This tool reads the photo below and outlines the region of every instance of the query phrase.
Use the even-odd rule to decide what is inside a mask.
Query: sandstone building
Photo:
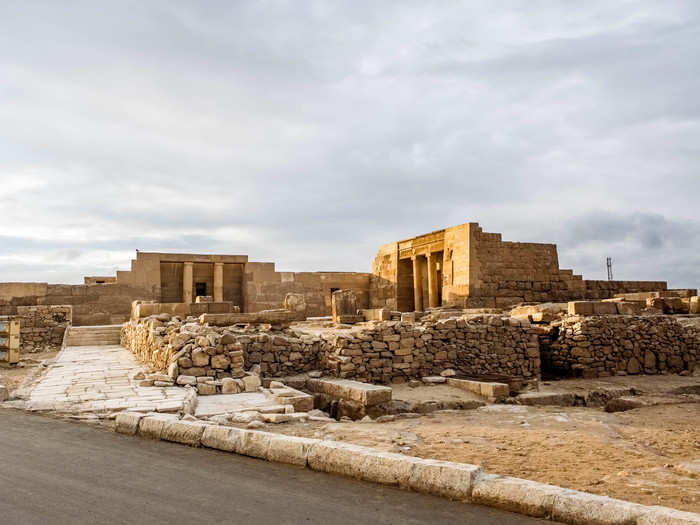
[[[287,293],[303,294],[306,300],[308,317],[331,315],[331,294],[338,289],[352,290],[357,297],[357,308],[386,308],[399,311],[411,311],[446,305],[477,307],[507,307],[522,302],[566,301],[577,299],[600,299],[623,293],[666,290],[666,282],[606,281],[588,281],[559,266],[556,244],[503,242],[500,234],[485,233],[477,223],[468,223],[384,245],[380,249],[370,273],[352,272],[277,272],[274,263],[249,261],[247,255],[184,254],[137,252],[129,271],[118,271],[115,276],[87,276],[81,285],[34,283],[0,283],[0,315],[15,315],[19,306],[50,305],[72,305],[74,325],[92,325],[120,323],[128,320],[132,301],[141,300],[169,303],[193,303],[198,296],[211,296],[215,302],[229,301],[243,312],[255,312],[280,307]]]
[[[387,307],[398,311],[411,311],[444,305],[455,305],[471,307],[508,307],[521,302],[538,302],[609,298],[618,293],[659,291],[667,288],[666,282],[646,281],[596,281],[584,280],[569,269],[560,269],[556,244],[505,242],[499,233],[485,233],[477,223],[467,223],[381,246],[372,268],[373,278],[370,293],[371,306],[375,308]]]

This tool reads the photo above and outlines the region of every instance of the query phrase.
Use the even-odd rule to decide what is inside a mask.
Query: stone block
[[[116,432],[130,435],[134,435],[138,432],[139,424],[144,415],[140,413],[133,413],[125,412],[117,415],[115,420],[116,426]]]
[[[257,392],[261,386],[261,381],[259,376],[253,374],[242,377],[244,383],[246,392]]]
[[[552,520],[575,525],[635,525],[638,517],[642,515],[644,509],[642,505],[578,491],[569,490],[558,494],[554,498],[551,517]]]
[[[490,474],[483,474],[478,476],[472,490],[471,501],[475,503],[535,517],[547,517],[551,516],[553,505],[556,497],[573,491],[559,487],[522,479]]]
[[[642,513],[637,520],[636,525],[700,525],[700,514],[685,512],[659,506],[649,506],[644,508]]]
[[[613,304],[615,304],[617,309],[617,313],[621,315],[640,315],[642,311],[642,304],[638,302],[617,302]]]
[[[573,406],[575,402],[575,393],[557,392],[532,392],[518,395],[515,400],[518,404],[532,406]]]
[[[223,378],[222,383],[221,390],[222,394],[235,394],[240,392],[241,390],[238,382],[231,378]]]
[[[619,312],[616,303],[607,302],[599,301],[595,301],[597,302],[592,302],[594,315],[615,315]]]
[[[694,296],[689,298],[689,313],[692,314],[700,314],[700,296]]]
[[[332,318],[334,322],[340,322],[338,317],[345,316],[356,316],[358,311],[357,304],[357,298],[355,294],[352,290],[337,290],[331,294],[331,308]]]
[[[198,383],[196,388],[199,395],[213,395],[217,394],[217,389],[216,385],[212,382],[204,382],[202,383]]]
[[[472,489],[476,478],[482,471],[481,466],[436,460],[415,458],[409,479],[409,486],[412,490],[448,498],[459,501],[470,502]]]
[[[228,452],[241,453],[241,438],[243,431],[237,428],[211,425],[207,425],[203,433],[200,441],[202,446]]]
[[[307,462],[307,456],[311,446],[319,442],[319,440],[307,438],[283,435],[273,435],[270,439],[267,459],[271,461],[292,464],[302,466],[306,466]]]
[[[184,444],[197,447],[200,445],[200,441],[206,425],[198,422],[181,420],[166,422],[162,428],[161,439],[168,441]]]
[[[240,448],[237,453],[251,457],[263,459],[267,459],[270,445],[270,441],[275,434],[266,432],[250,430],[242,430],[240,437]]]
[[[413,464],[416,458],[381,451],[346,443],[327,441],[319,441],[311,446],[308,452],[307,459],[309,467],[314,470],[343,475],[377,483],[396,485],[403,487],[408,487]]]
[[[568,303],[568,315],[574,315],[589,316],[594,314],[594,310],[593,303],[588,301],[573,301]]]
[[[357,381],[342,379],[310,379],[307,383],[307,387],[312,391],[326,394],[334,399],[343,399],[357,402],[365,406],[373,406],[391,401],[392,397],[392,389],[386,386],[374,385]]]
[[[169,414],[158,414],[156,415],[150,415],[142,418],[139,424],[138,433],[143,437],[153,439],[161,439],[164,426],[168,423],[177,420],[177,416]]]

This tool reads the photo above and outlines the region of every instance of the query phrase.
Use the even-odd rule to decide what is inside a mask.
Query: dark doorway
[[[195,285],[195,296],[197,297],[202,296],[206,296],[207,294],[207,287],[205,282],[197,282]]]

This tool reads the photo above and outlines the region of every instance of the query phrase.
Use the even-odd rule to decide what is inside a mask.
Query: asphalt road
[[[0,410],[0,523],[4,525],[71,524],[195,524],[222,523],[263,525],[304,524],[434,524],[515,525],[551,523],[474,505],[469,505],[284,465],[276,464],[226,453],[121,435],[82,423],[63,421],[17,411]]]

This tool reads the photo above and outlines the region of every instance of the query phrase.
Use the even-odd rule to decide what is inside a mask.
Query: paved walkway
[[[178,387],[161,388],[155,387],[140,387],[130,377],[133,373],[145,369],[129,351],[120,346],[73,346],[65,348],[31,392],[26,409],[37,411],[51,411],[74,414],[96,414],[105,417],[124,410],[149,412],[147,411],[173,412],[182,409],[185,389]]]

